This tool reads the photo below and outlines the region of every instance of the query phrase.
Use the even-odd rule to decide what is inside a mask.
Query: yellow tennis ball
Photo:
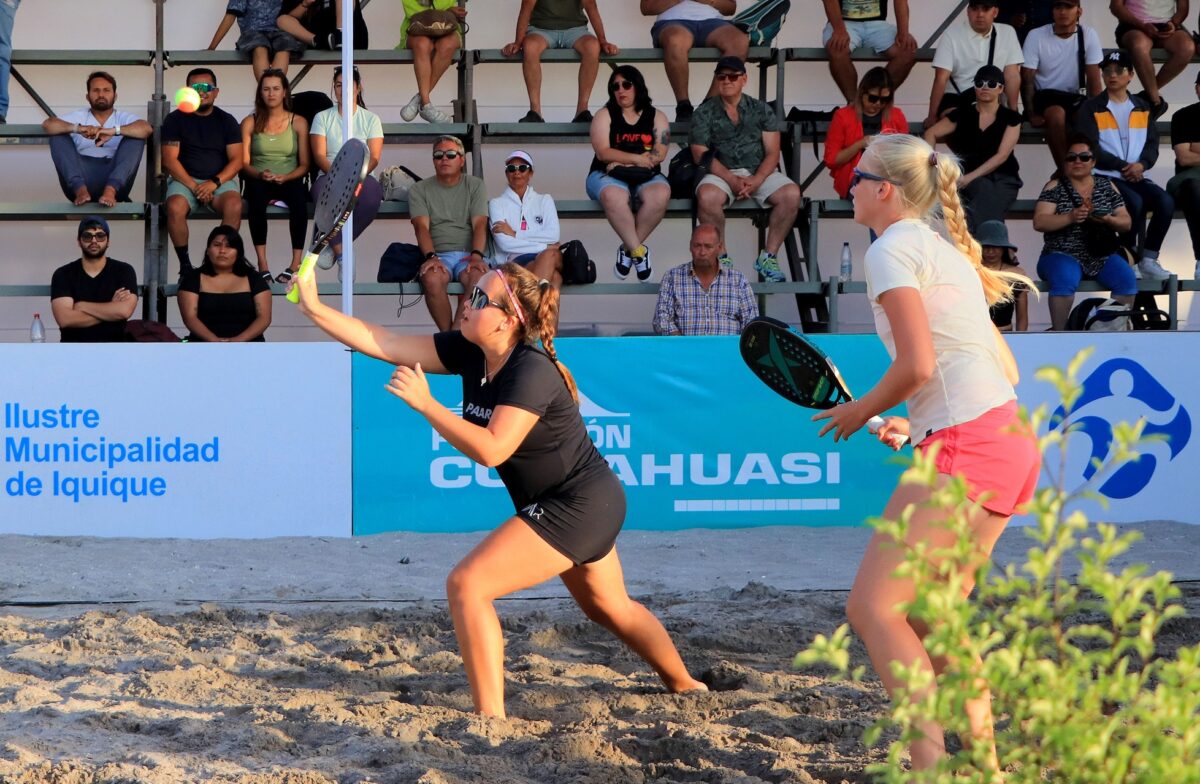
[[[185,86],[178,89],[174,96],[174,102],[177,108],[184,113],[190,113],[196,111],[200,104],[201,100],[199,93],[193,87]]]

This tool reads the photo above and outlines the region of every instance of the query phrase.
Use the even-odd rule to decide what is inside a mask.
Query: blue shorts
[[[457,281],[462,272],[468,267],[471,259],[471,255],[470,251],[440,251],[436,254],[440,260],[449,271],[453,281]]]
[[[588,197],[593,200],[599,200],[601,191],[609,187],[618,187],[629,193],[631,198],[635,196],[643,188],[659,184],[669,187],[669,183],[665,176],[659,174],[639,186],[632,186],[602,172],[593,171],[588,174],[585,186]]]
[[[732,26],[732,23],[724,19],[709,19],[707,20],[671,20],[655,22],[651,29],[652,45],[656,48],[662,48],[659,40],[662,30],[671,25],[677,25],[683,27],[689,31],[693,38],[693,46],[707,46],[708,37],[717,30],[727,25]]]
[[[539,254],[535,253],[527,253],[525,254],[521,254],[508,260],[509,262],[518,264],[524,267],[533,262]]]
[[[572,49],[577,41],[590,33],[586,25],[560,30],[548,30],[529,25],[526,31],[526,35],[537,35],[546,40],[550,49]]]
[[[881,20],[871,21],[848,21],[844,22],[850,38],[850,49],[854,50],[863,46],[869,46],[877,53],[883,53],[894,44],[897,34],[897,28],[891,23]],[[833,27],[828,22],[823,30],[822,39],[823,46],[828,43],[833,34]]]
[[[1067,254],[1059,252],[1051,252],[1043,255],[1038,259],[1037,270],[1039,278],[1049,283],[1049,296],[1073,296],[1083,278],[1083,271],[1077,259]],[[1119,254],[1112,254],[1093,278],[1110,290],[1114,296],[1132,296],[1137,294],[1138,288],[1135,272],[1124,257]]]

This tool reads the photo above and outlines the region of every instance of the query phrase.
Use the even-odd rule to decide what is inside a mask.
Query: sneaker
[[[1194,279],[1200,280],[1200,259],[1197,259],[1194,271]]]
[[[689,122],[693,114],[694,109],[689,100],[684,100],[677,103],[676,110],[676,122]]]
[[[326,246],[317,257],[316,266],[323,270],[331,269],[335,265],[336,259],[332,247]]]
[[[522,118],[517,121],[520,123],[544,123],[545,121],[543,117],[537,112],[531,109]]]
[[[341,284],[343,277],[342,256],[337,256],[334,260],[334,264],[336,268],[337,281]]]
[[[1164,115],[1169,110],[1169,106],[1168,102],[1160,97],[1159,102],[1151,107],[1151,112],[1152,120],[1156,121]]]
[[[723,252],[718,258],[718,261],[720,265],[728,269],[733,269],[734,263],[731,257],[727,253]]]
[[[764,250],[759,255],[754,264],[755,269],[763,280],[769,282],[785,282],[786,278],[781,269],[778,260],[776,256]]]
[[[641,247],[644,252],[641,256],[633,256],[632,259],[638,280],[643,282],[649,279],[652,273],[650,258],[650,250],[648,246],[642,245]]]
[[[444,113],[431,103],[423,105],[420,109],[420,116],[429,123],[438,124],[450,122],[450,116]]]
[[[195,267],[190,264],[181,264],[179,270],[179,280],[181,280],[186,276],[194,271]]]
[[[416,118],[421,109],[420,94],[415,94],[406,105],[402,107],[400,114],[404,121],[410,122]]]
[[[618,254],[614,269],[615,274],[618,280],[625,280],[632,270],[633,260],[626,252],[623,244],[618,246]]]
[[[573,119],[571,123],[591,123],[593,119],[593,115],[589,110],[585,109],[577,114]]]
[[[1169,278],[1171,273],[1164,268],[1162,266],[1157,259],[1145,258],[1138,263],[1138,269],[1144,277],[1153,280],[1165,280]]]
[[[328,51],[341,49],[342,35],[340,30],[335,30],[331,33],[314,35],[313,49]]]

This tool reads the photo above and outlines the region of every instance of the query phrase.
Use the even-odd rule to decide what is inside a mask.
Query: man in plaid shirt
[[[749,320],[759,315],[757,303],[749,283],[742,273],[717,262],[722,246],[718,229],[710,224],[700,224],[694,230],[690,245],[692,260],[670,270],[661,281],[653,324],[655,332],[662,335],[738,335]]]

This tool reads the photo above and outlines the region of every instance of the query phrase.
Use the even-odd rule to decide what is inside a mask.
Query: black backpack
[[[564,285],[577,285],[594,283],[598,277],[595,264],[590,258],[582,243],[578,240],[571,240],[561,244],[560,249],[563,258],[562,275]]]
[[[395,242],[388,246],[381,258],[376,281],[381,283],[398,282],[410,282],[416,279],[419,271],[424,262],[424,258],[418,246],[414,244]]]

